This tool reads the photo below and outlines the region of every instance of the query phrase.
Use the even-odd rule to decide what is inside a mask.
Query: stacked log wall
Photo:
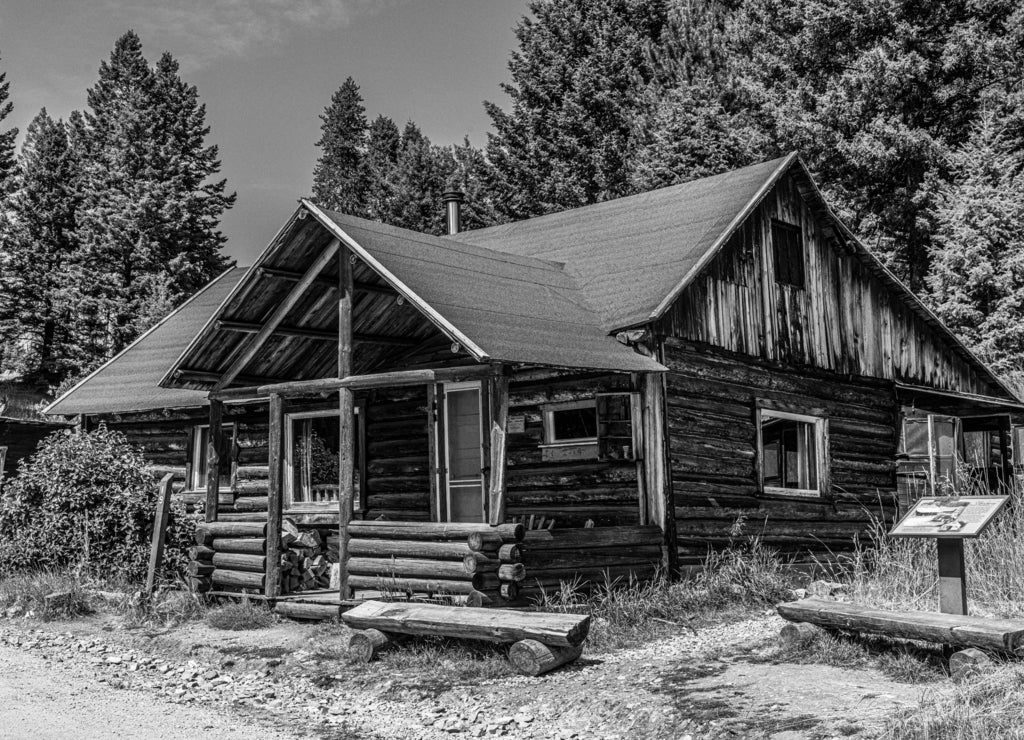
[[[522,383],[512,380],[509,392],[509,418],[524,417],[523,432],[510,432],[507,437],[507,518],[534,515],[554,519],[556,529],[584,526],[589,520],[598,526],[638,524],[639,520],[639,499],[636,463],[629,460],[611,460],[545,461],[542,445],[544,441],[543,411],[545,404],[592,399],[599,393],[630,392],[630,377],[625,375],[588,376],[566,375]]]
[[[366,483],[362,491],[366,507],[361,516],[366,519],[384,519],[394,521],[430,521],[430,489],[429,428],[426,387],[412,387],[376,391],[368,395],[364,406],[366,415]]]
[[[762,542],[785,552],[835,552],[850,549],[856,536],[864,537],[874,517],[891,518],[893,512],[898,409],[892,384],[873,379],[843,377],[807,370],[786,369],[673,339],[665,340],[668,436],[671,449],[671,470],[680,563],[694,562],[712,549],[726,547],[744,537],[758,536]],[[761,491],[758,472],[756,413],[758,401],[779,404],[811,414],[823,412],[828,420],[827,462],[831,489],[819,499],[764,495]]]

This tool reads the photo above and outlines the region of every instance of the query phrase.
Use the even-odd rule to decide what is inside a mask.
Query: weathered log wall
[[[367,480],[363,494],[366,508],[364,518],[369,519],[381,518],[394,521],[430,521],[430,472],[427,397],[425,386],[374,391],[366,400],[366,462]]]
[[[0,481],[16,473],[19,461],[35,452],[38,443],[54,432],[66,427],[61,424],[31,421],[9,418],[0,418],[0,446],[7,448],[2,470],[0,470]]]
[[[684,564],[706,554],[709,548],[725,547],[735,540],[736,523],[743,536],[759,536],[763,542],[788,552],[850,549],[854,536],[865,532],[872,516],[891,516],[895,489],[895,462],[898,406],[891,383],[867,379],[843,378],[818,371],[793,371],[669,338],[665,342],[665,364],[671,369],[667,376],[667,415],[679,556]],[[831,490],[819,500],[761,495],[757,467],[756,405],[759,399],[788,405],[809,413],[824,413],[828,420],[828,461]]]
[[[628,392],[630,379],[622,374],[601,376],[566,376],[523,382],[511,382],[509,394],[509,418],[524,417],[523,432],[507,434],[507,517],[542,515],[556,522],[556,528],[581,527],[590,519],[599,527],[639,523],[639,502],[636,463],[624,460],[545,461],[541,444],[544,440],[543,405],[550,403],[590,399],[603,392]]]
[[[978,369],[951,348],[951,340],[925,321],[906,299],[885,284],[862,258],[844,250],[828,232],[831,227],[800,193],[801,181],[791,175],[780,182],[730,240],[705,271],[687,289],[662,320],[660,332],[791,366],[805,366],[851,375],[897,380],[942,389],[1003,396],[1003,392],[979,374]],[[805,288],[776,282],[771,240],[772,218],[802,227],[805,256]]]

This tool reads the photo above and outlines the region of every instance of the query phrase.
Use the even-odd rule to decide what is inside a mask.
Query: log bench
[[[584,615],[513,611],[495,608],[452,607],[440,605],[399,602],[367,601],[342,614],[342,619],[348,626],[360,630],[352,638],[349,645],[350,655],[358,661],[368,662],[406,636],[439,636],[510,644],[509,659],[516,671],[524,675],[537,676],[577,659],[582,653],[582,645],[589,631],[590,616]]]
[[[793,622],[812,624],[829,629],[863,632],[943,644],[951,646],[978,648],[989,651],[1019,655],[1024,654],[1024,620],[996,619],[922,611],[889,611],[850,603],[808,598],[798,601],[780,604],[776,608],[781,617]]]

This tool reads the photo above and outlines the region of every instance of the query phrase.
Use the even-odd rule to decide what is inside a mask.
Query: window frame
[[[340,410],[329,408],[289,412],[284,414],[285,438],[285,452],[282,463],[283,471],[283,508],[290,511],[320,511],[338,507],[338,501],[318,502],[304,501],[296,502],[294,498],[294,480],[293,459],[295,440],[294,422],[307,419],[331,417],[338,419],[340,426]],[[356,449],[359,459],[354,467],[353,472],[360,487],[353,505],[353,510],[359,512],[364,510],[364,497],[361,490],[363,477],[361,465],[364,452],[357,439]],[[355,404],[354,409],[354,421],[356,433],[360,428],[361,404]]]
[[[206,472],[206,466],[200,464],[204,456],[204,449],[209,442],[209,435],[210,423],[193,425],[190,436],[192,449],[190,450],[188,459],[190,463],[191,470],[188,482],[189,490],[196,491],[202,491],[207,489]],[[222,439],[234,440],[236,433],[236,422],[222,422]],[[221,469],[221,478],[230,475],[230,470]],[[203,430],[207,431],[205,443],[203,437]],[[199,482],[202,477],[203,483]]]
[[[772,217],[770,227],[772,244],[773,276],[776,283],[800,290],[806,289],[806,253],[804,241],[803,229],[799,224],[795,224]],[[789,232],[797,238],[797,253],[799,257],[799,283],[783,278],[781,267],[782,246],[777,236],[777,230]],[[787,262],[787,278],[793,277],[792,264]],[[794,254],[787,249],[787,256],[791,258]]]
[[[804,499],[816,499],[825,498],[831,488],[828,473],[829,450],[828,445],[828,417],[824,415],[790,411],[760,405],[756,411],[757,457],[756,465],[759,490],[762,495]],[[816,459],[815,461],[817,485],[815,489],[791,488],[765,485],[765,457],[763,427],[763,422],[766,415],[770,418],[774,418],[810,424],[814,427]]]
[[[591,398],[547,404],[542,407],[544,432],[544,441],[540,447],[561,447],[574,446],[597,445],[600,436],[599,431],[599,425],[600,421],[598,411],[597,396]],[[554,414],[560,411],[566,411],[585,408],[593,408],[595,416],[595,434],[591,437],[582,437],[566,439],[555,439],[555,429]]]

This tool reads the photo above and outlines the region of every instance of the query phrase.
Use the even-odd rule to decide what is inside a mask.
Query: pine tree
[[[372,220],[386,221],[395,209],[395,195],[392,184],[401,146],[401,133],[396,124],[389,118],[380,115],[369,125],[365,162],[366,182],[366,216]]]
[[[770,122],[768,135],[783,149],[799,149],[818,175],[830,200],[855,230],[914,290],[922,290],[931,251],[931,235],[927,217],[933,195],[931,183],[941,181],[948,151],[960,145],[989,99],[1002,97],[1020,85],[1024,71],[1024,12],[1019,4],[1005,0],[981,4],[966,0],[937,3],[892,3],[885,0],[838,0],[826,3],[815,0],[743,0],[736,12],[733,53],[743,66],[745,85]]]
[[[321,206],[344,213],[363,216],[367,213],[368,179],[365,160],[368,128],[363,101],[359,88],[352,77],[348,77],[342,85],[333,95],[330,103],[321,115],[321,138],[315,143],[322,151],[314,170],[313,193],[315,201]]]
[[[668,0],[533,0],[529,6],[534,18],[524,18],[515,29],[520,48],[512,54],[509,66],[513,82],[502,87],[512,100],[509,112],[492,103],[485,104],[495,129],[486,151],[496,170],[497,197],[506,217],[515,219],[595,202],[630,193],[629,165],[636,119],[644,104],[642,90],[654,77],[646,49],[660,38],[667,19]]]
[[[18,134],[18,129],[12,128],[5,131],[0,131],[0,195],[7,191],[10,179],[16,170],[15,151],[15,141]],[[13,103],[9,100],[10,84],[6,79],[6,73],[0,72],[0,124],[13,112]]]
[[[79,199],[75,189],[78,175],[78,163],[63,122],[52,120],[44,108],[30,124],[19,156],[15,190],[9,201],[9,240],[5,248],[6,265],[0,276],[0,323],[5,327],[6,343],[19,349],[13,358],[9,353],[5,369],[16,371],[24,382],[32,386],[55,387],[77,368],[65,294],[67,267],[76,249],[76,215]]]
[[[446,181],[443,150],[431,145],[429,140],[411,120],[406,125],[402,133],[395,166],[387,180],[395,198],[384,220],[389,224],[427,233],[442,234],[445,230],[445,215],[441,203]]]
[[[92,362],[117,352],[142,331],[169,303],[177,304],[227,265],[219,251],[225,240],[218,230],[218,219],[235,198],[224,194],[224,181],[209,181],[219,170],[216,148],[203,144],[208,131],[195,88],[181,81],[173,58],[166,54],[153,70],[145,60],[138,35],[128,32],[117,41],[109,61],[102,62],[98,81],[87,93],[88,111],[72,121],[72,141],[81,149],[83,202],[78,225],[79,250],[75,260],[74,281],[84,358]]]
[[[687,0],[673,5],[659,41],[651,47],[649,54],[653,77],[645,92],[647,101],[637,118],[637,145],[630,164],[632,185],[635,190],[644,191],[715,174],[760,160],[775,149],[763,134],[763,127],[753,112],[731,48],[731,10],[717,0]]]
[[[999,371],[1020,373],[1024,368],[1024,155],[1019,142],[1008,139],[1005,122],[993,114],[986,114],[972,129],[972,137],[950,156],[951,182],[939,186],[933,213],[935,231],[932,267],[927,280],[931,292],[929,299],[935,311],[970,347]]]

